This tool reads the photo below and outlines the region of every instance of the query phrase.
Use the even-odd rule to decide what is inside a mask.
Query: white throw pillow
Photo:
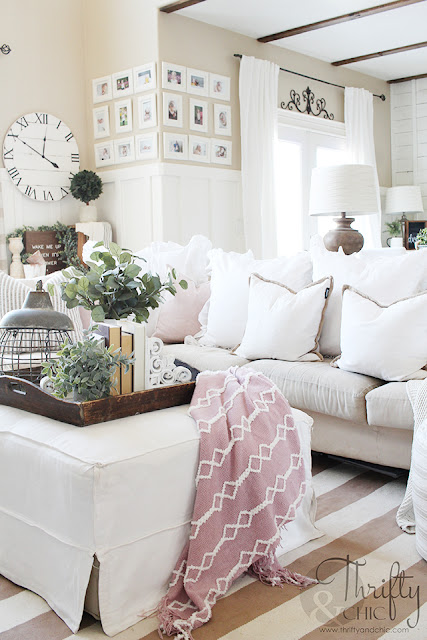
[[[334,364],[344,370],[371,376],[387,381],[402,381],[426,376],[427,372],[421,370],[427,363],[427,291],[385,306],[380,304],[363,293],[349,286],[344,286],[343,293],[341,335],[342,354]]]
[[[192,237],[186,247],[173,242],[153,242],[147,247],[137,252],[137,256],[146,260],[146,264],[142,261],[139,263],[142,267],[144,271],[148,270],[159,275],[163,279],[167,276],[171,266],[179,272],[184,274],[198,285],[208,281],[207,267],[208,265],[208,253],[212,247],[212,242],[206,237],[201,235],[197,235]]]
[[[423,290],[427,272],[427,255],[421,255],[421,251],[409,251],[402,255],[396,255],[374,259],[368,252],[355,253],[350,255],[345,255],[341,249],[337,252],[331,252],[325,249],[321,236],[317,236],[311,239],[310,251],[313,263],[313,281],[331,275],[334,280],[334,290],[331,295],[326,312],[320,340],[320,351],[323,355],[336,356],[340,353],[341,298],[342,286],[349,285],[355,287],[372,297],[381,304],[387,305],[406,297],[411,296]]]
[[[319,337],[329,293],[333,286],[332,278],[328,277],[311,284],[296,292],[282,284],[264,279],[258,274],[252,274],[250,281],[248,319],[244,336],[241,345],[236,349],[235,354],[251,360],[269,358],[290,361],[318,361],[323,359],[318,351]]]
[[[283,257],[270,260],[255,260],[251,250],[244,254],[225,252],[221,249],[214,249],[209,252],[211,277],[211,294],[208,313],[206,333],[200,340],[200,345],[228,348],[235,348],[242,340],[245,331],[247,319],[249,292],[249,278],[252,273],[256,272],[265,277],[287,285],[294,290],[299,290],[311,282],[312,269],[310,256],[306,251],[289,257]]]

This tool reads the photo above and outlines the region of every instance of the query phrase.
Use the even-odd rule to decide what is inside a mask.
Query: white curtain
[[[359,88],[345,87],[345,119],[348,159],[349,164],[366,164],[374,167],[377,193],[377,210],[371,215],[358,216],[353,226],[361,232],[364,238],[364,248],[370,248],[381,247],[381,206],[379,186],[376,163],[373,121],[373,95],[367,90]]]
[[[251,57],[243,56],[241,60],[239,84],[241,132],[242,172],[242,190],[245,236],[247,249],[252,249],[257,258],[275,257],[277,252],[276,194],[275,189],[275,152],[277,136],[278,80],[279,67],[273,63]]]

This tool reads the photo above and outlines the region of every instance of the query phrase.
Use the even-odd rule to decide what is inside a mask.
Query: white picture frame
[[[158,136],[157,132],[153,132],[149,133],[146,133],[135,136],[135,151],[136,159],[139,160],[154,159],[158,158]]]
[[[129,96],[133,94],[133,69],[128,69],[123,71],[112,74],[113,98],[123,98]]]
[[[132,136],[130,137],[122,138],[114,140],[115,163],[120,164],[135,161],[135,152],[134,137]]]
[[[197,162],[210,163],[210,139],[206,137],[189,135],[189,140],[188,159]]]
[[[189,102],[189,128],[195,131],[207,133],[208,132],[209,114],[209,105],[206,101],[195,98],[191,98]]]
[[[110,136],[109,105],[104,105],[93,108],[93,119],[94,135],[94,139],[98,139],[105,138]]]
[[[181,95],[163,92],[163,125],[170,127],[183,128],[183,100]]]
[[[112,100],[112,80],[111,75],[106,76],[95,79],[92,80],[93,102],[95,104]]]
[[[221,135],[232,136],[231,110],[231,106],[223,104],[218,104],[214,103],[214,131],[215,135]]]
[[[102,143],[98,143],[94,145],[95,159],[95,164],[97,168],[105,166],[109,166],[115,164],[115,157],[113,141],[106,141]]]
[[[211,163],[217,164],[228,165],[232,165],[232,141],[214,138],[211,141]]]
[[[209,73],[204,71],[191,68],[187,68],[187,92],[189,93],[207,97],[209,96]]]
[[[156,62],[152,62],[133,68],[134,83],[134,94],[153,90],[157,87],[156,68]]]
[[[137,100],[138,116],[138,125],[139,129],[143,129],[155,127],[157,126],[157,116],[156,97],[156,93],[152,93],[150,94],[146,94],[139,96]]]
[[[180,160],[188,160],[188,135],[177,132],[175,133],[163,133],[164,157],[165,159]]]
[[[230,77],[219,75],[220,74],[210,73],[210,97],[219,100],[230,101]]]
[[[186,67],[166,62],[162,62],[162,88],[169,90],[185,92],[186,90]]]
[[[133,127],[132,110],[132,100],[129,98],[124,100],[118,101],[114,103],[115,117],[115,130],[117,134],[127,133],[131,132]]]

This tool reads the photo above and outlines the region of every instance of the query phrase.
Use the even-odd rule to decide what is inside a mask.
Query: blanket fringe
[[[313,584],[317,584],[316,580],[307,577],[281,566],[274,554],[260,558],[248,568],[248,573],[259,580],[264,584],[272,586],[278,586],[283,587],[284,583],[297,586],[303,588]]]
[[[163,639],[163,633],[169,636],[175,636],[175,640],[194,640],[189,629],[182,629],[181,624],[189,626],[187,622],[178,618],[171,610],[168,606],[166,597],[164,597],[159,604],[158,613],[158,621],[159,619],[158,631],[159,637]]]

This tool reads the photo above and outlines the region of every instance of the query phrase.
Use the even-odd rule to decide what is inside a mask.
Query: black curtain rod
[[[322,83],[339,88],[345,89],[345,86],[337,84],[323,80],[303,74],[287,69],[280,67],[281,71],[289,73],[308,79],[318,82]],[[376,97],[379,98],[383,101],[387,100],[384,94],[379,95],[377,94],[372,94]],[[234,57],[242,58],[242,54],[234,54]]]

